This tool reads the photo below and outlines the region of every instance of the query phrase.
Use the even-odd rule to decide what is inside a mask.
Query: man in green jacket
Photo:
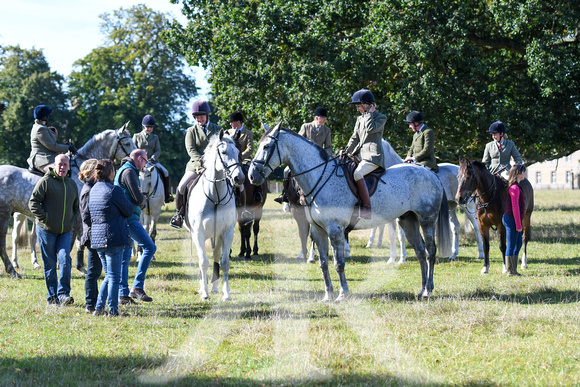
[[[70,166],[69,157],[63,154],[59,154],[55,158],[54,165],[36,184],[29,201],[29,207],[36,219],[36,228],[39,245],[44,265],[44,272],[47,289],[47,301],[50,306],[58,304],[65,306],[74,303],[74,299],[70,296],[71,262],[70,252],[71,244],[71,230],[76,222],[80,222],[80,216],[78,192],[78,188],[75,182],[67,176]],[[59,268],[58,281],[56,272],[58,263]]]
[[[409,128],[415,132],[411,146],[404,161],[408,163],[414,163],[422,165],[437,173],[438,169],[434,153],[435,135],[434,130],[426,126],[425,126],[423,117],[421,113],[417,111],[412,111],[407,117],[405,121],[409,124]]]

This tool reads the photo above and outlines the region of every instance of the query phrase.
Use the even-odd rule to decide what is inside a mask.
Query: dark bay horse
[[[465,204],[471,198],[475,200],[480,232],[483,240],[484,256],[484,266],[481,271],[482,274],[488,274],[490,265],[489,258],[489,229],[495,227],[500,235],[500,248],[503,260],[503,272],[505,273],[506,230],[502,222],[502,217],[505,212],[508,198],[503,179],[490,173],[483,163],[474,160],[460,159],[459,172],[457,176],[458,184],[456,199],[460,204]],[[524,179],[519,184],[525,196],[526,210],[522,221],[523,229],[523,243],[522,268],[527,268],[527,244],[531,236],[531,228],[530,221],[534,203],[533,188],[528,180]]]
[[[241,213],[244,209],[241,205],[237,207],[238,223],[241,239],[241,245],[238,257],[244,257],[245,260],[250,260],[252,255],[258,255],[259,250],[258,241],[258,237],[260,229],[260,223],[263,212],[263,207],[265,203],[267,194],[267,184],[265,181],[261,186],[262,195],[261,200],[255,195],[257,187],[251,184],[247,178],[247,169],[244,165],[244,174],[246,178],[243,185],[246,192],[246,209],[251,213],[254,220],[252,222],[244,224],[241,218]],[[250,242],[252,230],[254,234],[254,240],[253,249]]]

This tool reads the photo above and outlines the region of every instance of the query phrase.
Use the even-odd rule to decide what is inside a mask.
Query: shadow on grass
[[[505,294],[496,292],[489,289],[484,289],[478,288],[474,292],[461,296],[465,299],[475,301],[492,301],[511,302],[521,304],[566,304],[577,303],[579,302],[580,292],[576,290],[568,290],[562,291],[548,287],[543,287],[534,292],[526,293],[509,293]]]
[[[189,364],[183,365],[184,369],[176,368],[175,373],[181,374],[174,376],[166,368],[177,360],[172,356],[152,355],[142,356],[129,355],[112,357],[98,356],[37,356],[21,359],[6,358],[0,359],[0,368],[2,372],[0,379],[1,385],[58,385],[77,384],[100,385],[132,385],[211,386],[248,386],[253,387],[286,385],[299,386],[375,385],[390,386],[425,386],[442,386],[448,384],[436,383],[425,384],[413,377],[406,378],[394,375],[388,372],[362,372],[338,370],[327,377],[316,373],[310,375],[301,373],[292,376],[266,378],[261,373],[262,369],[256,366],[241,370],[242,376],[221,376],[212,370],[212,363]],[[463,382],[464,386],[491,386],[496,384],[483,380]],[[321,363],[322,368],[326,364]]]

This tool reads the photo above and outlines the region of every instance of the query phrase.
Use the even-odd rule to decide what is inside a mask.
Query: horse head
[[[134,143],[131,135],[128,129],[129,121],[120,128],[114,131],[114,135],[115,137],[109,152],[109,158],[112,160],[121,160],[125,157],[129,156],[131,152],[137,148]]]
[[[270,129],[267,125],[263,124],[265,130],[264,134],[260,140],[260,144],[255,156],[252,161],[248,173],[249,181],[254,185],[261,185],[274,169],[278,167],[282,162],[279,149],[278,141],[282,127],[280,121],[274,128]],[[276,153],[277,158],[273,158]]]
[[[222,128],[217,136],[211,138],[207,148],[209,151],[204,152],[204,164],[206,168],[211,165],[215,165],[215,172],[223,174],[232,186],[237,187],[241,186],[243,184],[245,177],[239,161],[239,152],[232,137],[225,135]]]
[[[458,188],[457,192],[455,196],[455,200],[462,205],[467,204],[477,187],[477,178],[476,173],[471,160],[460,157],[459,162],[459,168],[457,177],[458,181]]]

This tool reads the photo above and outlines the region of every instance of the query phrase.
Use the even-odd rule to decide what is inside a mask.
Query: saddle
[[[29,172],[33,174],[41,177],[45,175],[45,173],[39,170],[34,167],[30,167],[29,165],[28,170]]]
[[[355,197],[359,196],[355,181],[353,175],[354,171],[359,163],[352,155],[340,155],[339,159],[345,175],[345,178],[351,191]],[[385,182],[381,179],[385,172],[385,168],[380,167],[365,176],[364,179],[367,186],[370,198],[374,194],[377,188],[379,180]]]

